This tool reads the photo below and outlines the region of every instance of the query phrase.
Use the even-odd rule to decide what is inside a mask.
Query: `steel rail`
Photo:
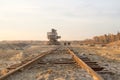
[[[105,80],[97,73],[90,67],[83,61],[78,57],[75,55],[75,53],[68,48],[67,49],[69,54],[72,55],[73,60],[81,67],[85,70],[92,76],[94,80]]]
[[[20,66],[14,69],[9,71],[9,72],[4,75],[0,76],[0,80],[4,80],[5,79],[9,76],[20,70],[24,69],[25,67],[30,65],[38,60],[42,57],[53,52],[54,51],[58,49],[56,47],[56,49],[46,52],[41,53],[41,54],[36,57],[35,56],[33,60],[32,58],[32,60],[27,62],[24,64],[23,64]]]

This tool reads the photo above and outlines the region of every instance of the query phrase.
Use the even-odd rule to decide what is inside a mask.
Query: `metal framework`
[[[51,45],[59,45],[60,43],[58,41],[59,38],[60,40],[61,36],[58,36],[57,31],[58,30],[52,29],[51,32],[47,32],[47,38],[49,39],[48,44]]]

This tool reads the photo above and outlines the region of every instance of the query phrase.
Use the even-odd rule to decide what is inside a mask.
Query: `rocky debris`
[[[58,80],[56,79],[61,80],[93,80],[93,78],[85,71],[83,69],[79,68],[74,65],[69,64],[67,65],[59,64],[61,65],[49,65],[51,64],[47,65],[48,64],[44,65],[40,65],[36,67],[35,65],[32,69],[25,70],[21,72],[19,72],[16,74],[13,75],[15,76],[12,76],[5,80]],[[17,75],[18,74],[20,75]]]
[[[7,79],[5,80],[93,80],[93,78],[84,70],[79,67],[75,64],[53,64],[49,63],[49,62],[53,61],[51,62],[60,61],[72,61],[71,57],[72,58],[69,54],[68,56],[68,53],[65,51],[61,51],[64,49],[60,49],[60,51],[56,51],[50,54],[45,56],[39,60],[39,62],[33,65],[29,66],[30,67],[26,69],[21,72],[18,72],[18,74],[15,74],[10,77]],[[40,64],[38,63],[42,61],[47,62],[50,64]]]
[[[89,57],[92,61],[98,62],[101,66],[105,68],[105,70],[107,70],[111,72],[113,74],[101,74],[105,79],[106,80],[120,80],[120,59],[119,54],[120,56],[120,50],[105,48],[100,47],[102,48],[97,48],[93,47],[95,48],[85,47],[78,47],[73,49],[78,52],[80,56],[81,55]]]
[[[76,67],[74,66],[76,65],[72,65],[68,64],[70,65],[51,65],[50,67],[50,64],[48,68],[46,67],[45,66],[47,65],[44,65],[43,69],[41,66],[42,73],[41,71],[39,78],[42,78],[37,80],[41,80],[43,78],[47,79],[46,78],[49,80],[55,80],[59,79],[64,80],[92,80],[91,76],[85,71],[83,69]],[[48,71],[50,68],[50,72]],[[47,74],[47,78],[46,76]]]

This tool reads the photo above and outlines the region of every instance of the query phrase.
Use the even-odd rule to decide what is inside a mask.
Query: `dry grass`
[[[17,54],[18,53],[20,52],[16,50],[1,50],[0,48],[0,60],[4,59],[2,60],[10,58],[12,56]]]
[[[0,75],[4,75],[9,72],[8,71],[7,69],[6,69],[4,69],[0,71]]]
[[[102,48],[95,48],[97,47],[89,48],[91,47],[85,49],[89,50],[91,53],[91,51],[96,53],[98,55],[112,61],[120,61],[120,50],[119,49],[109,48],[104,48],[100,47]]]

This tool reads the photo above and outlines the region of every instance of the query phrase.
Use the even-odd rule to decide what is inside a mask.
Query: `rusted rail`
[[[56,49],[46,52],[41,53],[41,54],[36,57],[35,57],[31,60],[27,62],[21,64],[21,65],[14,68],[13,69],[11,68],[9,72],[8,70],[8,74],[7,72],[6,74],[1,76],[0,79],[1,80],[7,79],[6,78],[20,70],[21,70],[30,65],[38,60],[42,57],[48,54],[49,54],[54,51],[58,49],[57,47]],[[11,71],[11,69],[12,69],[12,70]]]
[[[97,62],[89,62],[89,60],[85,58],[85,60],[83,57],[83,60],[76,56],[75,53],[68,48],[67,49],[68,53],[70,53],[70,56],[71,54],[74,61],[64,62],[66,61],[62,62],[56,62],[58,61],[51,63],[54,64],[74,64],[75,62],[81,67],[87,71],[93,78],[95,80],[104,80],[101,76],[96,73],[91,67],[88,66],[91,65]],[[17,65],[17,67],[12,66],[14,67],[10,67],[10,71],[6,74],[0,77],[0,80],[4,80],[10,76],[11,75],[15,73],[20,70],[21,70],[30,65],[33,65],[31,64],[38,61],[38,64],[46,64],[46,62],[39,62],[38,60],[42,57],[43,57],[48,54],[52,53],[52,52],[57,50],[58,48],[55,49],[47,52],[42,53],[36,57],[35,57],[31,60],[26,61],[21,64]],[[89,65],[85,64],[87,63],[89,63]],[[84,59],[85,61],[83,61]],[[86,61],[86,63],[84,62]]]
[[[72,54],[72,57],[77,64],[84,69],[92,76],[94,80],[105,80],[97,73],[90,67],[83,61],[78,57],[75,55],[75,53],[68,48],[67,49],[70,54],[71,56]]]

